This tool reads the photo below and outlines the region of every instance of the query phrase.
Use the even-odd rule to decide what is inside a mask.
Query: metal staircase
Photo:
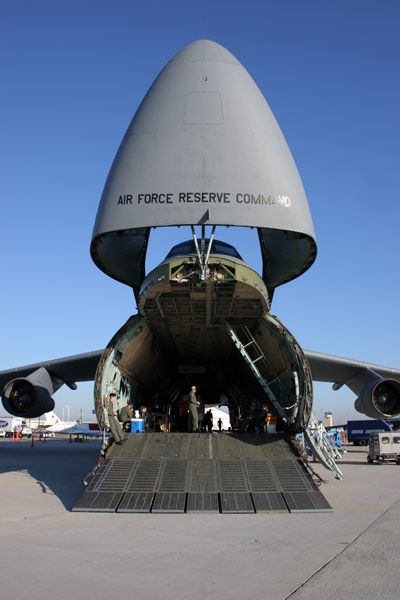
[[[270,387],[271,384],[279,380],[256,341],[247,327],[242,324],[235,323],[234,327],[223,318],[222,320],[230,336],[241,354],[253,372],[275,409],[278,415],[287,421],[287,416],[283,408]],[[321,424],[312,410],[307,429],[304,432],[304,437],[312,451],[326,468],[332,471],[337,479],[342,480],[343,476],[334,459],[340,458],[340,454],[333,444],[322,424]],[[264,369],[271,374],[272,378],[269,382],[264,378],[256,365],[259,360]],[[240,330],[240,337],[233,327]]]
[[[247,327],[242,324],[235,324],[235,328],[240,328],[241,334],[244,341],[243,343],[232,325],[224,319],[221,319],[227,330],[235,345],[253,372],[275,409],[278,415],[286,421],[287,417],[280,403],[273,392],[270,387],[271,383],[279,382],[279,379],[273,371],[261,349]],[[256,365],[259,360],[272,376],[272,380],[268,381],[261,375],[260,371]]]
[[[334,473],[336,479],[343,480],[343,475],[334,460],[340,458],[341,456],[339,452],[328,435],[326,430],[313,411],[312,411],[307,429],[304,432],[304,437],[313,453],[326,468]]]

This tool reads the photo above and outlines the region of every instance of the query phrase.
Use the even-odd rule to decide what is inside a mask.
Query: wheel
[[[367,458],[368,463],[373,463],[373,459],[368,455]]]
[[[380,465],[382,464],[382,459],[383,458],[379,457],[377,459],[377,464]]]

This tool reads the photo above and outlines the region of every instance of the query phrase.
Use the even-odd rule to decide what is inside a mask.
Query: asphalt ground
[[[321,490],[335,511],[328,513],[227,515],[219,514],[134,514],[72,513],[71,509],[84,491],[83,478],[97,461],[100,448],[99,440],[68,444],[68,439],[50,439],[45,442],[25,440],[17,442],[0,439],[0,490],[1,598],[19,600],[83,598],[87,599],[132,597],[136,600],[157,598],[192,599],[202,598],[239,600],[245,598],[328,600],[366,599],[397,600],[400,596],[400,467],[394,464],[368,465],[366,448],[347,447],[348,451],[338,463],[344,475],[344,481],[338,481],[317,462],[311,465],[324,479]]]

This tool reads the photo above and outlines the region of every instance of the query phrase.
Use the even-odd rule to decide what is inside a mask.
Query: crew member
[[[256,404],[251,404],[249,413],[246,415],[242,415],[239,421],[239,431],[254,431],[257,433],[264,432],[266,426],[267,412],[267,405],[263,404],[261,408],[257,408]]]
[[[260,408],[256,410],[254,415],[252,419],[252,425],[256,433],[266,432],[267,426],[266,422],[268,413],[268,408],[266,404],[263,404]]]
[[[193,385],[189,394],[188,411],[188,432],[199,432],[198,427],[198,416],[197,407],[199,403],[196,396],[196,387]]]
[[[120,410],[119,415],[119,420],[122,424],[123,429],[128,430],[130,430],[131,422],[132,417],[133,419],[133,404],[130,402]]]
[[[144,421],[144,425],[145,429],[154,429],[155,422],[155,418],[153,414],[150,412],[146,406],[142,405],[140,408],[140,416]]]
[[[122,429],[120,424],[116,417],[117,417],[117,412],[114,403],[116,399],[116,393],[111,393],[109,397],[108,408],[108,415],[109,423],[112,435],[116,444],[120,445],[127,440],[124,437]]]
[[[239,424],[239,431],[243,432],[244,431],[249,430],[252,423],[256,410],[256,405],[252,402],[248,411],[244,410],[243,410],[241,415],[240,416],[238,426]]]

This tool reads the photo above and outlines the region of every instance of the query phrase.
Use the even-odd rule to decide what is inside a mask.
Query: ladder
[[[318,419],[315,413],[312,411],[307,428],[304,432],[304,437],[310,448],[313,453],[325,467],[333,472],[336,479],[341,480],[343,479],[343,474],[337,466],[334,459],[337,459],[341,457],[339,452],[328,435],[326,430],[323,425]]]
[[[278,380],[261,349],[247,327],[242,324],[236,325],[241,330],[242,338],[246,338],[243,343],[232,326],[224,319],[221,319],[234,343],[245,360],[253,372],[275,409],[278,415],[287,422],[287,415],[270,387],[271,384]],[[332,471],[337,479],[342,480],[343,476],[334,459],[340,458],[340,454],[329,437],[326,430],[320,422],[313,411],[311,411],[308,427],[304,432],[304,437],[312,451],[326,468]],[[259,361],[272,373],[274,377],[271,381],[267,382],[255,364]]]
[[[243,343],[234,329],[225,319],[221,319],[227,330],[235,345],[253,372],[280,417],[287,421],[287,417],[281,405],[270,387],[270,385],[276,381],[279,381],[278,377],[275,375],[273,380],[267,382],[260,372],[256,365],[259,360],[272,373],[272,368],[268,363],[266,358],[261,349],[252,335],[247,326],[240,324],[240,328],[243,336],[246,338],[244,343]],[[249,352],[252,352],[253,356],[251,356]]]

